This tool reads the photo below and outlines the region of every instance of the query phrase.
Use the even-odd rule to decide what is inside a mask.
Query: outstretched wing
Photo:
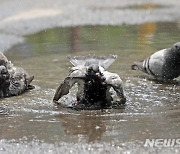
[[[69,55],[68,58],[71,63],[75,66],[88,66],[92,64],[96,64],[104,68],[105,69],[106,69],[116,60],[117,56],[117,55],[102,56],[90,55],[89,55],[73,56]]]
[[[120,76],[114,73],[111,73],[107,71],[106,71],[104,72],[103,73],[103,74],[106,80],[105,80],[108,85],[114,89],[116,93],[120,100],[121,101],[119,102],[124,104],[126,101],[126,99],[124,95],[123,87],[121,78],[119,77]]]
[[[71,88],[75,83],[79,83],[84,80],[80,79],[82,78],[76,77],[69,77],[65,78],[65,79],[60,85],[57,89],[54,96],[53,101],[56,102],[63,96],[68,94],[70,89],[71,89]]]
[[[57,89],[54,96],[53,101],[57,101],[64,95],[68,94],[70,89],[70,79],[68,76],[60,85]]]

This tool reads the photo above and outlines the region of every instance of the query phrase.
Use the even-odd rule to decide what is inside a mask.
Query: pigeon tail
[[[27,86],[29,86],[33,80],[34,78],[34,76],[31,76],[27,78],[26,81]]]
[[[140,71],[146,72],[143,66],[143,62],[135,62],[133,63],[135,64],[131,65],[131,69],[134,70],[142,70]]]
[[[105,69],[106,69],[116,60],[117,56],[117,55],[101,56],[91,55],[87,55],[73,56],[69,55],[68,58],[71,63],[75,66],[88,66],[94,64],[96,64],[104,68]]]

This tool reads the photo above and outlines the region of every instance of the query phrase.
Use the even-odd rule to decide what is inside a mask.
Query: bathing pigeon
[[[123,92],[122,81],[119,76],[115,73],[111,73],[105,70],[115,61],[117,57],[116,55],[104,56],[86,55],[88,56],[68,56],[70,62],[75,66],[71,68],[69,76],[65,78],[65,79],[60,85],[57,89],[53,99],[54,103],[58,103],[58,100],[64,95],[68,94],[72,86],[73,86],[76,82],[78,86],[78,90],[76,95],[77,99],[77,104],[82,104],[86,106],[97,105],[97,104],[102,108],[108,107],[112,105],[113,99],[112,94],[110,89],[113,88],[118,98],[118,100],[114,102],[121,104],[125,104],[126,99]]]
[[[8,60],[3,53],[0,52],[0,98],[1,98],[18,95],[22,93],[27,90],[34,88],[34,87],[30,85],[30,84],[34,78],[34,76],[29,76],[29,75],[24,69],[20,67],[14,67],[10,60],[9,62]]]
[[[136,62],[132,65],[132,69],[135,70],[140,70],[153,76],[158,80],[160,81],[164,81],[171,80],[178,77],[180,74],[180,42],[176,42],[171,48],[164,49],[156,52],[144,60],[140,62]]]

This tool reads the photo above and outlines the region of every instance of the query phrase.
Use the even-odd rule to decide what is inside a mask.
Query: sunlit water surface
[[[66,152],[79,153],[102,152],[106,153],[131,152],[135,153],[150,152],[179,152],[178,148],[155,149],[151,148],[145,148],[144,143],[146,139],[159,138],[169,139],[180,138],[180,133],[179,129],[180,121],[180,84],[167,84],[157,83],[152,80],[149,80],[149,76],[137,71],[132,71],[130,66],[134,61],[143,59],[152,53],[163,48],[171,47],[175,42],[179,41],[180,27],[177,23],[148,23],[143,25],[133,26],[82,26],[50,29],[27,37],[26,43],[14,47],[5,53],[8,58],[16,65],[24,68],[31,74],[36,76],[32,84],[35,85],[35,89],[16,97],[1,99],[0,110],[0,152],[34,152]],[[72,66],[65,57],[69,54],[76,55],[94,53],[98,55],[118,54],[118,58],[108,71],[118,73],[122,79],[124,84],[124,89],[127,100],[125,108],[121,109],[94,110],[90,111],[79,111],[53,106],[52,99],[55,91],[58,86],[68,74],[68,69]],[[72,91],[71,97],[67,97],[65,101],[73,102],[75,95]]]

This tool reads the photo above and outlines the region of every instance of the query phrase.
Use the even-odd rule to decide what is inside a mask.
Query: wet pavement
[[[57,1],[56,5],[47,0],[43,3],[32,4],[28,1],[18,3],[22,8],[17,8],[17,1],[1,1],[1,11],[5,5],[10,5],[7,10],[8,14],[0,14],[4,21],[0,25],[0,36],[10,37],[6,40],[0,39],[2,43],[1,49],[11,48],[4,53],[15,65],[24,67],[31,74],[35,76],[33,83],[35,89],[16,97],[1,99],[0,110],[0,153],[90,153],[179,153],[179,147],[161,147],[157,148],[145,147],[144,144],[146,139],[180,139],[179,127],[180,123],[180,106],[179,102],[180,96],[180,79],[177,79],[177,84],[164,84],[155,82],[151,77],[140,72],[131,70],[130,66],[134,61],[143,59],[152,53],[163,48],[171,47],[175,42],[179,41],[180,28],[178,19],[179,15],[176,9],[179,4],[175,5],[175,0],[164,4],[164,1],[150,1],[152,5],[147,5],[138,1],[131,1],[119,3],[119,1],[114,1],[114,3],[107,1],[103,3],[100,1],[86,3],[80,0],[73,2]],[[87,111],[79,111],[53,106],[52,99],[56,88],[68,73],[68,69],[72,66],[65,57],[69,54],[76,55],[94,53],[100,55],[117,54],[118,58],[108,71],[118,73],[123,81],[125,94],[127,98],[126,108],[118,109],[97,110]],[[75,89],[72,89],[71,94],[61,100],[62,102],[71,103],[75,100]],[[123,22],[117,21],[117,17],[123,9],[126,14],[128,9],[132,17],[121,18]],[[135,15],[135,11],[142,20],[137,19],[136,24],[129,20]],[[64,20],[61,19],[60,14],[55,8],[61,8]],[[50,5],[52,10],[46,11],[52,14],[44,13],[42,8],[49,9]],[[88,15],[92,9],[97,18]],[[144,11],[149,13],[148,17],[144,18]],[[21,11],[27,11],[24,17],[21,13]],[[11,45],[21,42],[21,44],[11,47]],[[76,20],[83,13],[82,19]],[[30,9],[36,7],[35,13]],[[152,21],[149,19],[151,15],[154,17]],[[102,18],[101,14],[108,17]],[[81,5],[81,9],[75,12]],[[71,9],[64,11],[66,7]],[[68,10],[72,10],[68,16]],[[41,10],[36,10],[41,6]],[[10,10],[14,7],[14,12]],[[34,14],[38,14],[36,19]],[[112,20],[107,20],[109,16]],[[88,14],[84,13],[87,9]],[[44,24],[39,25],[40,21]],[[50,23],[46,24],[49,19]],[[145,3],[149,4],[149,0]],[[170,4],[171,8],[167,8]],[[152,14],[156,12],[156,16]],[[59,26],[59,28],[52,28]]]

